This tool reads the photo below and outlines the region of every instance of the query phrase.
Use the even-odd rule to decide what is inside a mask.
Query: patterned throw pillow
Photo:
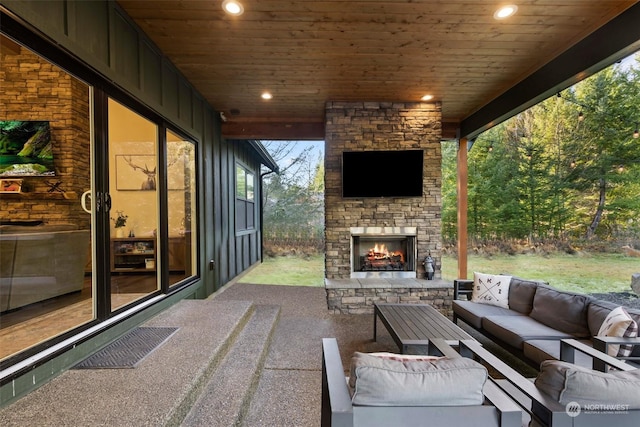
[[[471,301],[486,304],[493,305],[505,308],[509,308],[508,302],[509,288],[512,276],[500,275],[494,275],[474,272],[474,284]]]
[[[638,333],[638,328],[637,324],[629,315],[623,307],[617,307],[609,313],[603,322],[598,332],[598,336],[615,337],[636,337]],[[609,345],[607,349],[608,354],[615,357],[626,357],[630,355],[633,348],[633,345]]]

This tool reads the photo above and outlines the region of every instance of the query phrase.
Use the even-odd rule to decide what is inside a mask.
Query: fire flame
[[[392,257],[400,257],[400,261],[404,263],[404,252],[398,251],[390,252],[387,248],[385,244],[381,244],[379,245],[376,243],[373,248],[370,248],[367,255],[369,259],[379,260],[388,259]]]

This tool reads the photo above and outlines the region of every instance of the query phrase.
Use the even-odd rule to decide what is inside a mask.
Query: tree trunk
[[[593,219],[590,225],[587,229],[586,238],[589,239],[593,237],[598,226],[601,220],[605,204],[606,192],[606,182],[604,178],[600,178],[599,183],[599,199],[598,206]]]

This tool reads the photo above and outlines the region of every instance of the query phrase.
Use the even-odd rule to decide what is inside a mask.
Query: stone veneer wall
[[[453,318],[453,311],[452,304],[454,291],[451,283],[440,280],[429,281],[425,280],[399,280],[385,284],[378,281],[367,282],[355,280],[345,281],[334,281],[328,280],[326,284],[327,303],[330,312],[336,314],[373,314],[373,303],[393,303],[430,304],[440,311],[444,315]]]
[[[0,220],[41,220],[48,224],[72,223],[83,229],[90,229],[90,216],[81,209],[79,196],[90,188],[90,169],[89,90],[87,86],[56,66],[12,42],[7,42],[0,50],[0,81],[2,85],[0,92],[0,120],[37,120],[50,121],[56,177],[22,177],[24,195],[0,195]],[[46,193],[49,188],[45,181],[54,182],[61,181],[61,188],[68,192],[66,199],[59,193]]]
[[[408,226],[417,227],[418,278],[425,278],[425,271],[421,261],[431,252],[437,266],[441,265],[441,109],[439,103],[384,102],[330,102],[326,104],[325,147],[325,274],[327,279],[350,279],[350,227],[376,226],[381,227]],[[423,198],[385,198],[343,199],[341,195],[341,157],[343,151],[424,149],[424,184]],[[436,278],[440,278],[440,270],[436,270]]]

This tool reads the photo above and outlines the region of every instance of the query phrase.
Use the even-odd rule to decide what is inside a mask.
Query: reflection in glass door
[[[1,53],[0,72],[3,76],[0,115],[1,150],[0,157],[0,171],[17,183],[10,192],[0,194],[0,361],[32,348],[95,319],[95,296],[91,253],[92,227],[91,209],[82,210],[82,194],[92,191],[90,87],[67,72],[14,41],[0,34]]]
[[[196,257],[194,255],[195,241],[197,237],[192,231],[196,229],[196,179],[195,146],[191,141],[185,140],[169,130],[167,136],[167,172],[168,194],[168,225],[169,231],[168,250],[169,262],[169,282],[170,286],[194,274]]]
[[[131,303],[159,289],[158,200],[157,181],[158,160],[157,151],[158,129],[155,124],[115,101],[110,99],[108,106],[109,191],[111,198],[110,225],[110,259],[111,281],[110,285],[111,309],[115,310]]]

